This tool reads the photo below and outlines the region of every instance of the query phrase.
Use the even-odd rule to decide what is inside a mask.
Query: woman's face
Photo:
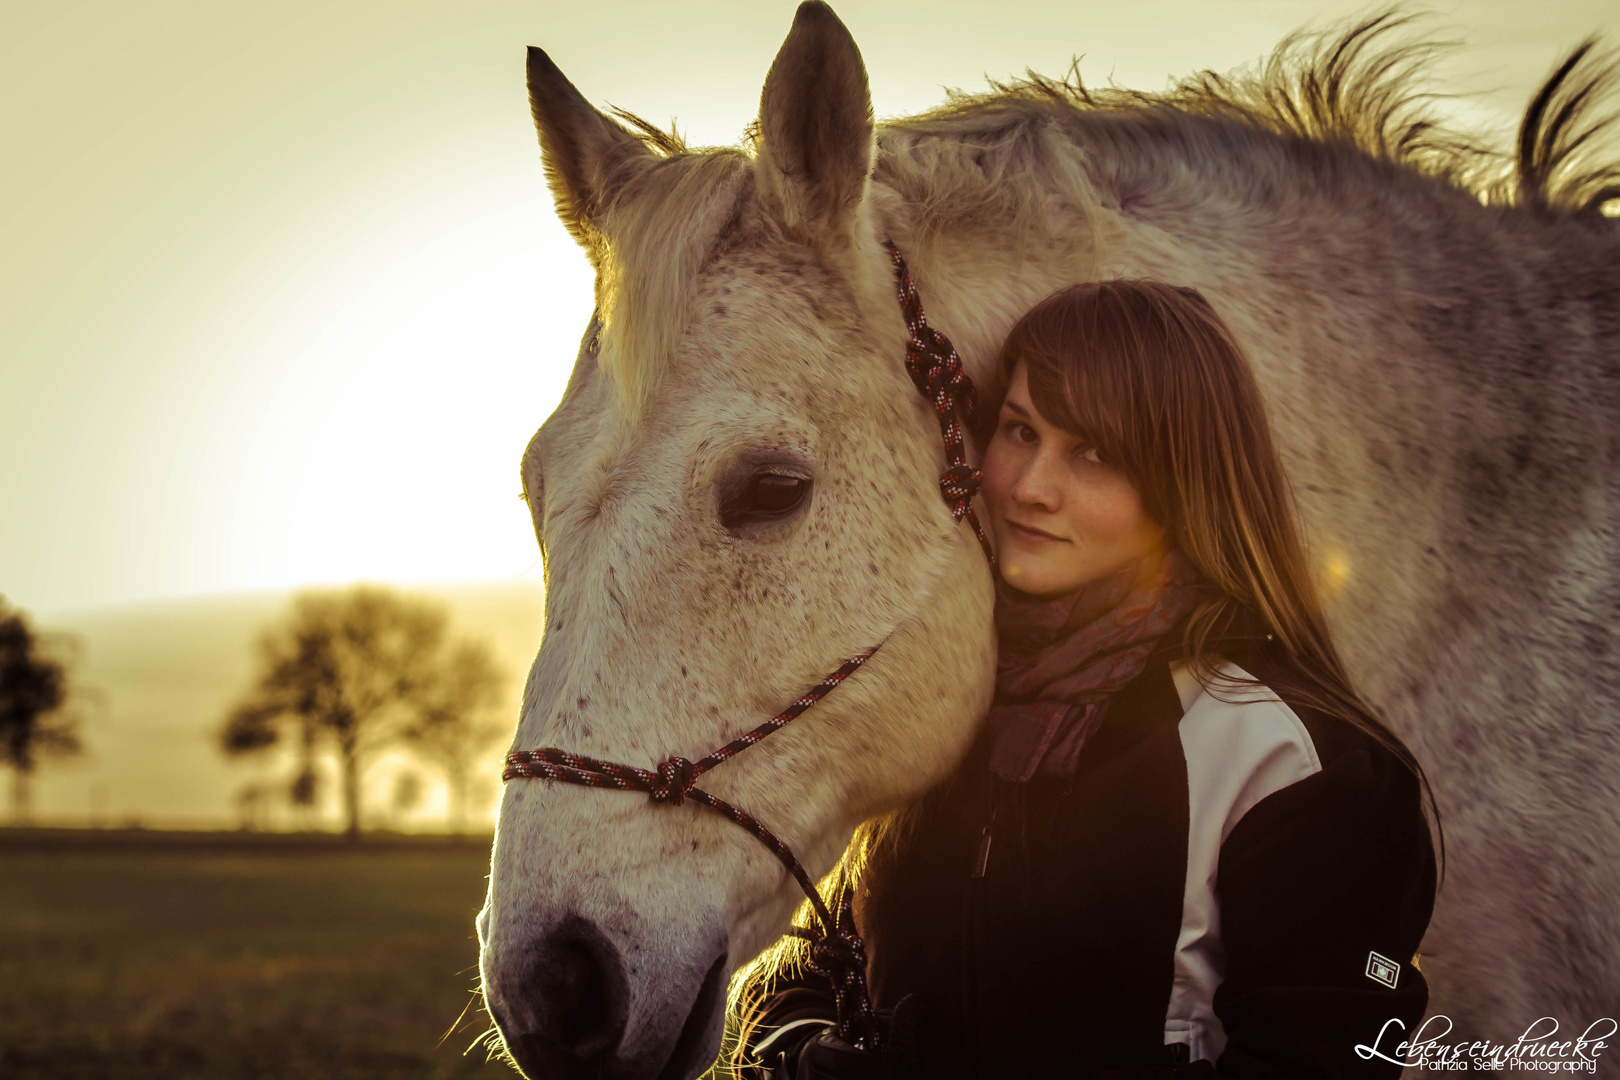
[[[1051,424],[1036,410],[1029,396],[1025,364],[1017,363],[982,468],[982,490],[988,504],[1001,572],[1011,586],[1036,596],[1053,597],[1074,591],[1164,547],[1163,530],[1147,515],[1137,490],[1124,474],[1103,461],[1083,439]]]

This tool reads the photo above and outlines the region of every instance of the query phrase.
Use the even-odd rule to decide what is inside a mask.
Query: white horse
[[[904,329],[884,239],[908,258],[931,322],[949,333],[979,383],[1016,316],[1061,284],[1106,276],[1148,276],[1199,287],[1228,321],[1257,367],[1314,542],[1335,591],[1331,622],[1356,679],[1430,771],[1445,826],[1447,874],[1420,963],[1453,1036],[1510,1041],[1544,1014],[1575,1032],[1620,1006],[1620,678],[1616,557],[1620,429],[1620,229],[1599,210],[1617,173],[1591,165],[1586,112],[1607,76],[1580,50],[1531,104],[1511,177],[1486,183],[1478,151],[1436,138],[1403,87],[1422,53],[1377,44],[1396,19],[1376,18],[1337,40],[1287,42],[1261,72],[1225,79],[1205,73],[1164,94],[1101,92],[1035,78],[878,127],[857,45],[826,5],[804,3],[765,83],[757,129],[746,148],[694,150],[626,114],[601,115],[537,49],[527,63],[533,110],[558,211],[595,263],[597,311],[563,400],[524,455],[523,480],[546,564],[547,622],[513,745],[552,746],[649,769],[672,754],[696,759],[783,707],[849,655],[895,632],[874,660],[805,717],[702,778],[704,788],[758,816],[819,876],[832,869],[860,823],[911,802],[959,762],[993,691],[992,580],[977,545],[940,499],[941,450],[934,415],[903,373]],[[716,1058],[730,977],[779,938],[801,898],[793,879],[757,840],[706,808],[541,781],[512,781],[505,790],[480,933],[484,995],[512,1057],[533,1077],[693,1078]]]

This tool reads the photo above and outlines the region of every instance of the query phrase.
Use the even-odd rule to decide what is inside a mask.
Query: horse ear
[[[819,0],[806,0],[797,10],[792,27],[767,76],[761,98],[758,166],[765,189],[775,194],[783,222],[790,231],[811,235],[848,225],[865,194],[873,163],[873,114],[866,71],[855,40],[830,8]]]
[[[638,138],[591,106],[541,49],[530,46],[527,53],[527,80],[533,118],[538,132],[547,180],[554,196],[557,212],[576,239],[590,252],[600,244],[599,220],[633,170],[631,164],[653,154]]]

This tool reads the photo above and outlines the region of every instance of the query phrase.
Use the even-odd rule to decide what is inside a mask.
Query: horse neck
[[[1197,287],[1240,322],[1260,297],[1278,313],[1271,326],[1247,327],[1250,347],[1283,346],[1314,372],[1340,366],[1360,371],[1365,360],[1344,344],[1341,323],[1364,314],[1363,338],[1424,334],[1407,357],[1448,349],[1471,357],[1490,356],[1523,335],[1536,336],[1538,316],[1557,307],[1564,326],[1572,297],[1592,297],[1594,335],[1620,333],[1611,312],[1620,293],[1620,230],[1594,230],[1521,210],[1484,207],[1474,194],[1442,179],[1341,146],[1311,143],[1204,118],[1184,117],[1182,126],[1147,130],[1138,117],[1069,111],[1063,120],[1014,144],[1043,144],[1024,164],[1002,165],[994,183],[1016,192],[997,201],[956,169],[955,192],[933,187],[919,175],[951,155],[936,148],[951,133],[902,123],[887,133],[897,150],[879,166],[889,228],[908,257],[931,318],[953,337],[971,375],[982,380],[1007,329],[1034,302],[1061,285],[1100,277],[1160,277]],[[1454,365],[1409,363],[1405,379],[1432,382],[1437,392],[1458,381]],[[1434,328],[1435,319],[1504,299],[1506,317]],[[958,156],[976,161],[983,152],[970,127],[960,127]],[[1555,331],[1551,345],[1579,355],[1587,343]],[[1472,387],[1480,374],[1475,364],[1465,378]],[[1283,328],[1282,312],[1301,317]],[[927,148],[907,162],[911,146]],[[940,211],[955,199],[964,209]]]
[[[1425,663],[1443,639],[1435,615],[1458,606],[1493,621],[1526,618],[1565,574],[1552,544],[1526,555],[1526,521],[1545,534],[1591,527],[1580,517],[1607,479],[1590,459],[1614,413],[1614,396],[1595,384],[1613,363],[1618,259],[1562,268],[1555,254],[1574,226],[1539,222],[1526,212],[1492,209],[1445,181],[1352,154],[1329,168],[1266,137],[1224,160],[1182,145],[1120,147],[1104,136],[1088,143],[1083,125],[1067,149],[1084,168],[1029,170],[1027,176],[1089,177],[1090,191],[1049,189],[1021,203],[1043,209],[1041,218],[989,230],[966,218],[941,227],[917,228],[925,200],[904,208],[913,236],[899,236],[931,322],[952,337],[972,378],[989,388],[998,346],[1017,317],[1056,287],[1093,278],[1156,277],[1200,288],[1229,324],[1254,365],[1317,558],[1347,564],[1350,582],[1330,613],[1347,658],[1375,695]],[[1600,288],[1568,289],[1585,272],[1607,280]],[[1392,647],[1404,650],[1404,663],[1377,665]],[[1554,438],[1543,429],[1549,414],[1566,428]]]

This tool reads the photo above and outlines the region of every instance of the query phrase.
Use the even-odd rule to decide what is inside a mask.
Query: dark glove
[[[915,1080],[918,1076],[918,1039],[922,1018],[922,1005],[915,995],[906,995],[892,1011],[885,1010],[878,1012],[885,1033],[882,1048],[876,1051],[858,1049],[840,1039],[832,1027],[803,1040],[795,1054],[788,1055],[780,1072],[781,1080]]]

